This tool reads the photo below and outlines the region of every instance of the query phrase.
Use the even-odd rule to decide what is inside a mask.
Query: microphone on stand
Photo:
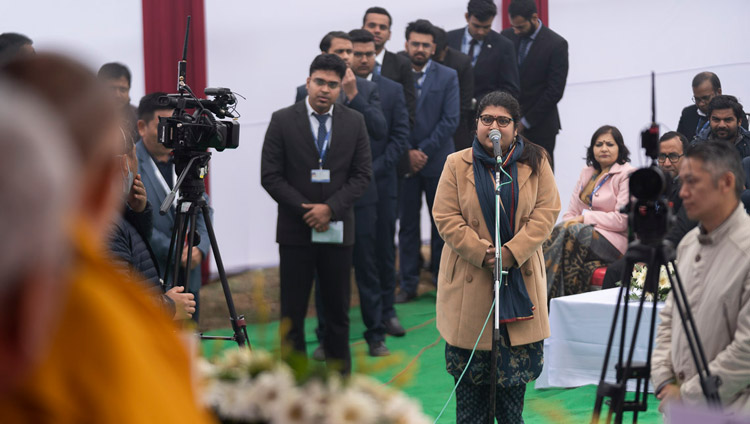
[[[493,149],[494,155],[497,159],[498,163],[502,162],[502,152],[501,143],[502,135],[500,131],[496,129],[492,129],[489,133],[489,137],[493,144]]]

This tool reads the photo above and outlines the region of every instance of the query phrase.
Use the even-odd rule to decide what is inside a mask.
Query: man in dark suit
[[[473,119],[472,101],[474,93],[474,73],[470,57],[447,45],[447,36],[445,31],[441,28],[435,26],[434,28],[436,43],[436,52],[433,57],[433,60],[450,68],[456,70],[458,75],[460,96],[460,116],[459,125],[454,135],[454,144],[456,152],[471,146],[473,139],[472,129],[469,124]]]
[[[382,75],[402,85],[409,114],[409,120],[410,126],[414,126],[414,116],[416,108],[416,93],[414,87],[410,61],[408,59],[388,51],[385,48],[385,43],[390,40],[391,34],[392,18],[388,11],[381,7],[371,7],[365,12],[362,28],[373,34],[376,48],[375,67],[373,71],[374,75]]]
[[[375,46],[372,34],[364,29],[350,30],[353,48],[351,68],[358,77],[377,83],[382,108],[388,127],[388,136],[383,138],[370,137],[373,171],[373,179],[367,192],[355,202],[355,239],[353,260],[362,316],[366,329],[364,334],[371,356],[385,356],[390,353],[385,344],[385,333],[401,337],[406,334],[397,317],[394,307],[395,275],[395,248],[394,243],[397,195],[397,183],[396,166],[401,155],[407,150],[409,132],[408,113],[401,85],[381,75],[373,74],[375,63]],[[319,306],[322,302],[320,292],[316,285],[316,309],[319,323],[318,334],[322,334],[325,321]],[[325,359],[320,347],[312,354],[315,359]],[[376,195],[369,193],[374,186]]]
[[[165,215],[159,214],[159,208],[166,197],[173,188],[177,178],[171,150],[158,143],[158,129],[159,117],[168,117],[172,115],[172,110],[159,104],[158,99],[167,94],[156,92],[144,96],[139,103],[138,114],[138,128],[141,139],[136,145],[136,152],[138,160],[138,166],[147,194],[147,198],[153,203],[153,230],[149,242],[158,262],[159,269],[164,274],[167,268],[167,258],[176,215],[176,200]],[[181,260],[182,265],[186,265],[188,252],[192,256],[187,288],[194,296],[196,304],[196,310],[192,317],[195,322],[199,321],[200,304],[199,293],[201,286],[201,271],[199,265],[209,252],[210,242],[201,211],[197,218],[197,233],[200,239],[198,245],[193,247],[190,253],[184,248]]]
[[[677,131],[685,136],[688,140],[692,140],[702,131],[709,128],[708,114],[708,104],[715,96],[723,94],[720,81],[717,75],[712,72],[702,72],[694,76],[692,83],[693,99],[694,104],[688,106],[683,109],[679,120]]]
[[[448,46],[470,56],[474,70],[474,105],[478,104],[482,97],[490,92],[498,90],[506,91],[518,98],[520,87],[518,70],[515,60],[515,49],[510,41],[490,28],[497,13],[497,9],[494,3],[488,0],[470,0],[465,17],[467,23],[466,27],[447,32]]]
[[[547,27],[539,20],[535,0],[514,0],[508,8],[512,26],[501,33],[512,41],[517,52],[517,61],[521,78],[521,93],[519,99],[522,117],[517,126],[524,137],[546,149],[550,156],[550,164],[554,167],[554,150],[557,134],[561,128],[557,104],[563,96],[568,72],[568,45],[565,39]]]
[[[360,295],[363,318],[368,326],[368,332],[384,331],[392,335],[403,336],[405,332],[398,319],[394,308],[395,280],[395,250],[394,241],[397,204],[397,181],[396,168],[399,159],[408,149],[409,128],[408,113],[402,86],[382,75],[373,74],[375,66],[375,44],[373,35],[365,30],[354,30],[349,33],[352,37],[354,61],[351,66],[357,76],[370,79],[377,85],[385,118],[388,125],[388,135],[381,139],[371,139],[371,149],[373,161],[373,176],[377,187],[376,220],[368,229],[362,231],[363,240],[355,242],[354,264]],[[367,300],[368,304],[363,303],[363,292]],[[358,222],[357,237],[360,237]],[[382,322],[382,331],[377,324]],[[364,337],[369,340],[367,332]]]
[[[273,113],[264,141],[261,162],[261,184],[278,204],[277,241],[279,245],[281,318],[289,324],[287,333],[282,335],[282,353],[288,359],[296,354],[306,357],[304,323],[314,276],[318,275],[326,324],[323,342],[328,365],[346,374],[351,370],[349,335],[350,272],[354,239],[354,203],[369,186],[372,172],[371,157],[366,125],[361,114],[340,104],[334,105],[347,69],[346,63],[336,55],[322,53],[312,62],[306,88],[309,94],[304,100]]]
[[[365,336],[369,346],[369,353],[373,356],[387,356],[389,352],[384,342],[383,328],[379,304],[375,306],[367,290],[374,290],[374,286],[379,284],[370,268],[375,266],[374,258],[375,228],[377,221],[377,208],[379,196],[374,177],[364,194],[355,203],[355,240],[353,262],[356,274],[364,320],[368,329]],[[374,82],[355,74],[352,69],[354,59],[352,38],[348,33],[337,31],[327,33],[319,45],[323,53],[335,54],[346,62],[348,67],[342,85],[343,89],[338,101],[363,114],[371,144],[387,138],[387,127],[381,104],[378,86]],[[325,317],[322,310],[321,292],[318,283],[315,287],[316,310],[318,317],[318,326],[316,333],[321,343],[312,354],[315,360],[325,360],[323,337],[325,330]],[[345,103],[350,95],[346,94],[347,84],[356,80],[357,93],[351,102]],[[298,87],[297,102],[308,94],[304,85]],[[373,317],[375,310],[379,311],[377,317]]]
[[[456,71],[431,60],[435,50],[433,27],[429,21],[418,20],[407,25],[405,49],[411,60],[417,94],[417,104],[415,125],[410,134],[409,160],[411,169],[409,178],[404,179],[400,200],[399,216],[400,220],[399,247],[401,290],[396,296],[396,303],[406,302],[416,297],[419,278],[419,259],[421,242],[420,231],[420,218],[422,192],[426,196],[430,217],[437,185],[447,156],[454,151],[452,136],[457,128],[460,114],[460,104],[458,78]],[[443,242],[432,220],[431,244],[431,266],[433,277],[436,281]]]
[[[382,112],[377,87],[374,83],[363,78],[357,77],[349,67],[352,59],[352,42],[348,33],[340,31],[332,31],[325,35],[320,44],[321,53],[334,54],[340,57],[347,65],[347,69],[342,81],[340,93],[336,101],[359,112],[364,116],[370,138],[382,138],[387,135],[385,119]],[[308,95],[306,85],[300,85],[297,89],[295,102],[299,102]]]

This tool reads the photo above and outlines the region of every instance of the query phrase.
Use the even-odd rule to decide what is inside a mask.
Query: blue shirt
[[[473,39],[471,35],[468,30],[468,25],[465,29],[464,34],[462,41],[461,48],[461,52],[467,55],[469,54],[470,44]],[[477,42],[472,59],[472,66],[475,66],[480,51],[483,44],[483,40],[477,40]]]

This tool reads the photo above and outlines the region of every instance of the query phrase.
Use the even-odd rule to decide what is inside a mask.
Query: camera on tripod
[[[199,99],[187,96],[183,93],[161,96],[158,100],[159,104],[167,108],[175,108],[172,117],[159,117],[158,141],[167,148],[200,151],[204,151],[210,147],[220,151],[237,148],[239,144],[239,123],[234,120],[224,121],[215,119],[236,118],[234,114],[235,96],[229,88],[205,88],[205,94],[215,97],[211,99]],[[192,114],[188,113],[187,109],[196,109]]]
[[[624,208],[623,212],[628,214],[630,227],[633,232],[642,243],[652,245],[658,245],[665,237],[670,219],[670,207],[665,195],[669,183],[664,173],[657,165],[659,130],[659,126],[652,122],[652,125],[641,133],[642,146],[647,154],[653,161],[651,165],[637,170],[631,174],[629,181],[629,188],[630,194],[634,199]]]

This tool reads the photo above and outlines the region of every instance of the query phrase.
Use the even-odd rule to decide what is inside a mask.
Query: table
[[[552,336],[544,341],[544,369],[535,384],[535,388],[568,387],[575,387],[592,384],[598,385],[618,294],[621,289],[616,288],[551,299],[549,321]],[[646,359],[649,326],[653,304],[647,301],[644,305],[634,357],[634,361],[642,361]],[[622,316],[621,308],[609,363],[606,381],[615,383],[615,373],[614,369],[617,359]],[[628,328],[626,336],[626,347],[632,337],[638,303],[630,300],[628,311]],[[629,381],[628,390],[635,391],[635,381]],[[664,302],[659,302],[656,310],[661,310]],[[657,328],[660,321],[657,313]],[[626,349],[624,359],[628,357]],[[652,393],[654,387],[648,387]]]

